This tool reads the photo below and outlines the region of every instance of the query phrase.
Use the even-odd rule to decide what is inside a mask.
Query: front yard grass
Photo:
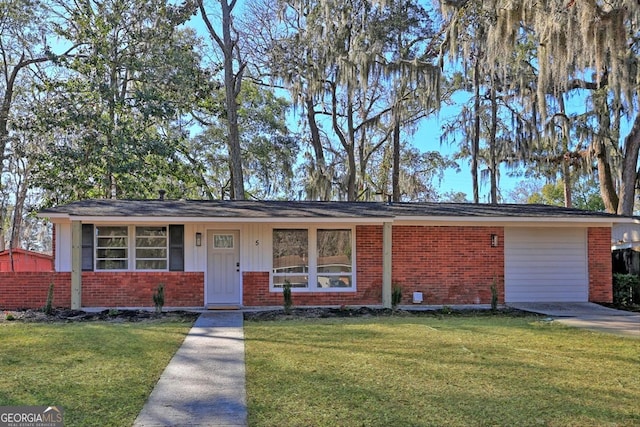
[[[570,328],[535,317],[510,317],[500,316],[458,317],[440,317],[342,318],[342,319],[245,322],[249,426],[636,426],[640,425],[640,340]]]
[[[0,406],[27,405],[47,406],[54,405],[62,407],[65,412],[65,426],[131,426],[163,370],[184,339],[192,323],[172,320],[134,323],[112,323],[104,322],[53,324],[0,323]]]

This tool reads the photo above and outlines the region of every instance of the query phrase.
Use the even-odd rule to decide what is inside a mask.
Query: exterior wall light
[[[202,233],[198,232],[195,235],[195,245],[197,246],[201,246],[202,244]]]
[[[498,247],[499,243],[499,238],[497,234],[491,234],[491,247]]]

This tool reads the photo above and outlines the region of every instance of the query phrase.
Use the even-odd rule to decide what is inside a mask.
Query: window
[[[124,226],[98,226],[96,229],[96,269],[101,270],[124,270],[128,269],[128,227]]]
[[[136,227],[136,250],[136,270],[167,270],[167,227],[161,226],[159,227]]]
[[[288,281],[293,288],[299,288],[315,291],[353,290],[354,286],[353,268],[353,234],[351,229],[310,229],[273,229],[273,259],[272,282],[274,288],[281,288]]]
[[[308,288],[308,231],[297,229],[281,229],[273,231],[273,281],[274,287],[282,287],[286,281],[294,288]]]
[[[352,279],[351,234],[351,230],[317,230],[317,269],[318,273],[317,282],[317,286],[321,288],[350,288]]]
[[[184,225],[154,226],[95,226],[91,224],[83,224],[82,231],[82,266],[84,271],[99,270],[157,270],[184,271]],[[95,268],[93,263],[95,253]]]
[[[234,240],[233,235],[219,234],[215,234],[213,242],[215,249],[234,249]]]

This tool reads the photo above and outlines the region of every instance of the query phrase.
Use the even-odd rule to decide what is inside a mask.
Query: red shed
[[[0,252],[0,272],[26,272],[49,271],[53,271],[53,256],[17,248],[11,251],[13,255],[13,268],[12,270],[11,254],[9,250],[7,250]]]

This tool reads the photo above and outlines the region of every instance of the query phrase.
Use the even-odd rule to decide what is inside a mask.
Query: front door
[[[212,306],[226,306],[230,305],[237,306],[241,304],[240,281],[239,231],[235,230],[208,230],[207,235],[207,305]]]

